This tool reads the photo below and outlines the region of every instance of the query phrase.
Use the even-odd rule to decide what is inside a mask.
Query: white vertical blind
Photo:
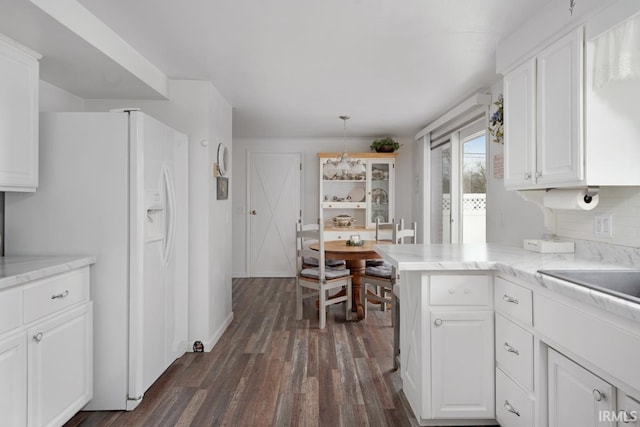
[[[640,78],[640,13],[594,39],[595,52],[594,65],[594,86],[597,90],[612,82],[625,80],[633,78]]]

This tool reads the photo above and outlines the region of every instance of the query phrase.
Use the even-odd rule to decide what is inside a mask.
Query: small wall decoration
[[[489,131],[493,137],[493,141],[500,144],[504,143],[503,136],[504,136],[503,123],[503,96],[504,95],[500,94],[497,100],[493,104],[497,106],[496,111],[492,114],[490,118]]]
[[[228,199],[228,190],[229,182],[228,178],[219,176],[218,178],[217,176],[217,200],[224,200]]]
[[[504,158],[503,154],[496,154],[493,158],[493,177],[496,179],[503,179],[504,177]]]

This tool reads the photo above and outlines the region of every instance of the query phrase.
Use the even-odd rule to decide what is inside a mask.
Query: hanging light
[[[346,137],[346,121],[350,119],[350,116],[344,115],[338,117],[343,121],[343,151],[342,155],[338,158],[336,168],[338,175],[343,177],[347,175],[350,171],[351,166],[350,166],[347,152]]]

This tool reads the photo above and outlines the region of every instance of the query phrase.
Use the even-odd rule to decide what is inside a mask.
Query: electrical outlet
[[[594,235],[597,237],[612,237],[613,226],[612,221],[612,214],[601,214],[595,216],[595,222]]]

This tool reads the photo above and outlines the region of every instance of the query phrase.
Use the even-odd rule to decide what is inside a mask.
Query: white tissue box
[[[541,253],[574,253],[574,242],[568,241],[554,240],[532,239],[525,239],[523,242],[523,247],[528,250]]]

